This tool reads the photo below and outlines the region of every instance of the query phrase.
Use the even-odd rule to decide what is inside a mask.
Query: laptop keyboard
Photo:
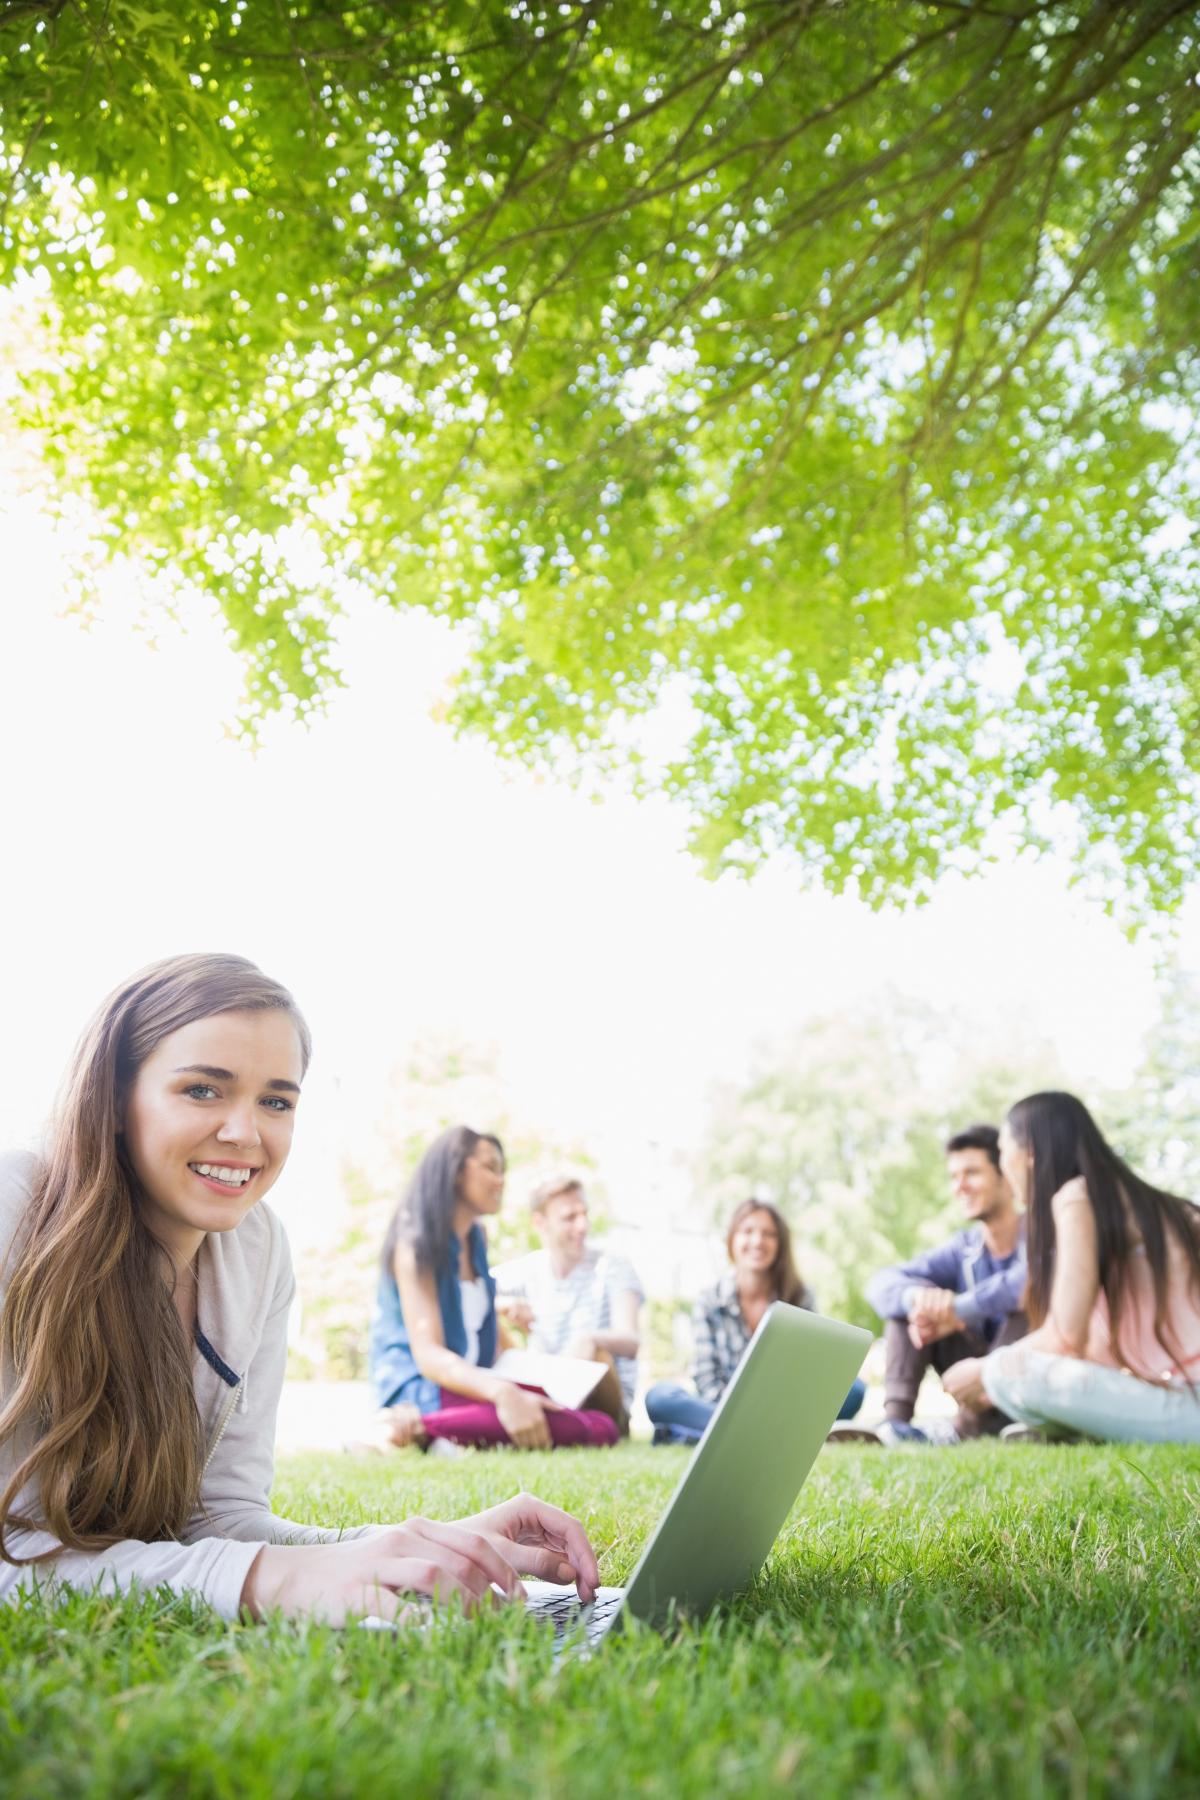
[[[533,1616],[553,1624],[556,1640],[560,1640],[580,1627],[587,1644],[596,1644],[605,1633],[624,1600],[624,1590],[617,1588],[600,1588],[592,1604],[581,1607],[575,1587],[561,1587],[553,1584],[528,1581],[526,1587],[526,1610]]]
[[[576,1588],[527,1580],[525,1606],[528,1614],[553,1625],[556,1647],[578,1632],[588,1645],[594,1645],[604,1636],[614,1616],[624,1602],[624,1588],[601,1588],[590,1606],[581,1606]],[[413,1596],[409,1603],[416,1618],[409,1616],[405,1626],[430,1624],[434,1617],[433,1604],[423,1597]],[[390,1622],[376,1616],[369,1616],[358,1621],[364,1629],[391,1631],[396,1628]]]

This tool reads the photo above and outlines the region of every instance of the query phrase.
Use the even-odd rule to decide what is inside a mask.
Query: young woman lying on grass
[[[1200,1443],[1200,1208],[1145,1183],[1115,1154],[1078,1098],[1049,1091],[1024,1099],[1011,1110],[999,1137],[1002,1170],[1028,1213],[1029,1317],[1035,1328],[1024,1339],[972,1362],[959,1363],[942,1379],[963,1403],[993,1403],[1036,1435],[1075,1432],[1102,1439]],[[1005,1436],[1026,1435],[1011,1426]]]
[[[285,1232],[263,1200],[285,1167],[310,1047],[306,1026],[288,992],[241,958],[197,955],[160,962],[125,983],[106,1002],[81,1041],[45,1155],[0,1158],[0,1596],[45,1583],[111,1590],[137,1585],[195,1593],[226,1617],[275,1609],[339,1624],[358,1615],[403,1617],[407,1595],[456,1596],[468,1608],[519,1592],[518,1573],[576,1582],[584,1598],[596,1587],[596,1563],[581,1525],[560,1510],[524,1496],[451,1525],[421,1519],[342,1532],[295,1524],[270,1512],[274,1436],[294,1282]]]
[[[488,1266],[484,1220],[500,1211],[505,1181],[504,1153],[498,1138],[459,1125],[444,1132],[423,1156],[386,1234],[371,1343],[371,1376],[383,1414],[384,1439],[397,1446],[440,1439],[463,1444],[510,1444],[534,1450],[563,1445],[611,1445],[619,1439],[617,1422],[602,1411],[567,1409],[492,1372],[499,1344],[494,1281]]]
[[[776,1301],[814,1311],[817,1300],[796,1269],[788,1223],[774,1204],[752,1198],[739,1203],[732,1216],[725,1243],[731,1267],[714,1286],[701,1295],[693,1309],[693,1392],[677,1382],[657,1382],[646,1395],[646,1411],[655,1428],[654,1443],[698,1443],[767,1309]],[[839,1420],[854,1418],[866,1394],[865,1382],[856,1378],[839,1412]]]

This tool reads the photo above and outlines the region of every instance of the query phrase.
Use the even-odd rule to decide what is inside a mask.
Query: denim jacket
[[[403,1402],[416,1405],[423,1414],[437,1410],[442,1403],[439,1385],[420,1373],[412,1349],[393,1271],[381,1271],[370,1338],[370,1377],[379,1406],[392,1406]],[[445,1348],[465,1356],[468,1338],[463,1319],[459,1270],[461,1249],[460,1240],[451,1232],[445,1259],[435,1278]],[[467,1234],[471,1268],[486,1282],[488,1310],[479,1334],[479,1367],[490,1367],[495,1360],[497,1348],[497,1325],[494,1280],[489,1271],[484,1231],[474,1223]]]

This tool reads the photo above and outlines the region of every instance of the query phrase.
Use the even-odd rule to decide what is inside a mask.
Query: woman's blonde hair
[[[45,1159],[37,1168],[27,1217],[18,1231],[0,1326],[0,1363],[13,1383],[0,1412],[0,1444],[14,1446],[18,1466],[0,1498],[0,1556],[10,1563],[25,1560],[10,1553],[4,1535],[10,1526],[45,1528],[66,1548],[92,1551],[126,1538],[148,1540],[178,1537],[192,1515],[199,1493],[204,1445],[192,1385],[192,1354],[172,1298],[172,1266],[141,1218],[142,1190],[125,1151],[121,1125],[136,1072],[164,1037],[199,1019],[226,1012],[284,1010],[296,1026],[305,1067],[311,1048],[308,1030],[289,992],[242,957],[195,953],[158,962],[121,984],[102,1005],[76,1048]],[[25,1489],[37,1496],[37,1518],[13,1510]]]

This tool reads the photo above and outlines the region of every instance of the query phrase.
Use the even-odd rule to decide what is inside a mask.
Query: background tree
[[[1200,980],[1176,964],[1165,967],[1160,978],[1161,1014],[1153,1030],[1149,1033],[1137,1072],[1128,1087],[1104,1096],[1096,1108],[1101,1127],[1132,1166],[1163,1188],[1200,1201]]]
[[[471,628],[453,716],[515,754],[557,768],[635,762],[627,720],[671,698],[683,748],[646,776],[688,804],[705,864],[746,868],[785,846],[832,888],[919,896],[945,866],[978,867],[1002,827],[1034,846],[1066,823],[1080,857],[1143,905],[1172,903],[1197,860],[1197,566],[1191,526],[1196,361],[1197,10],[1183,0],[775,0],[734,10],[720,0],[284,2],[276,8],[203,0],[183,11],[136,0],[20,0],[6,9],[0,49],[4,265],[40,321],[46,353],[28,378],[22,417],[39,428],[65,488],[94,499],[111,538],[217,597],[249,668],[249,710],[314,704],[336,673],[335,612],[353,594],[432,609]]]

